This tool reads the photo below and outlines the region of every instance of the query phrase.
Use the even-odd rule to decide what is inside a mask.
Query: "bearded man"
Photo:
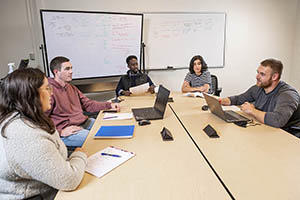
[[[300,108],[299,104],[300,98],[298,92],[292,87],[283,81],[280,80],[283,68],[282,62],[278,60],[272,59],[266,59],[260,63],[260,65],[257,69],[256,84],[248,89],[245,93],[238,95],[220,99],[220,103],[225,106],[228,105],[241,105],[241,110],[254,118],[261,123],[274,127],[281,128],[291,133],[291,127],[300,127]]]

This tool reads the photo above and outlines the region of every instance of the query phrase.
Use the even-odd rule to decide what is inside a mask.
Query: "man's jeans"
[[[65,137],[61,137],[62,141],[64,142],[66,146],[73,147],[81,147],[86,139],[87,136],[95,121],[95,119],[93,118],[88,118],[84,123],[80,125],[83,129],[79,131],[72,135]]]

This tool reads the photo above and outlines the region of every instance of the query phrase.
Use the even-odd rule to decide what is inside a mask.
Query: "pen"
[[[105,120],[106,119],[117,118],[119,116],[112,116],[103,118]]]
[[[107,156],[118,157],[122,157],[120,155],[114,154],[105,153],[101,153],[101,155]]]
[[[117,113],[117,110],[104,110],[103,113]]]

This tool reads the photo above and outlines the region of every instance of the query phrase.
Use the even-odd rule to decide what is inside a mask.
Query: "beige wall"
[[[290,81],[293,86],[300,91],[300,1],[298,1],[297,13],[296,32],[296,38],[294,44],[294,51],[293,64],[291,68],[291,72]]]
[[[32,47],[31,43],[30,32],[26,18],[26,10],[25,1],[13,0],[1,0],[0,9],[0,34],[1,32],[0,41],[0,78],[4,77],[8,71],[7,63],[14,62],[18,66],[21,58],[28,58],[31,51],[32,53]]]
[[[251,85],[255,83],[256,68],[261,60],[271,57],[282,60],[285,66],[283,80],[289,81],[294,74],[293,59],[295,47],[295,42],[297,13],[300,9],[297,9],[298,0],[267,0],[263,1],[257,0],[225,0],[221,1],[213,0],[209,1],[201,0],[175,0],[171,1],[157,0],[133,0],[129,1],[113,0],[88,0],[84,1],[78,0],[27,0],[32,5],[34,1],[37,8],[31,9],[36,12],[32,14],[33,32],[35,43],[34,51],[38,51],[36,46],[41,42],[41,33],[39,16],[37,12],[39,8],[48,9],[62,9],[85,10],[116,12],[161,12],[165,11],[180,12],[227,12],[227,17],[225,59],[225,67],[221,69],[211,69],[210,71],[218,76],[220,84],[223,89],[222,96],[230,95],[244,91]],[[165,72],[151,72],[150,75],[156,84],[162,83],[172,90],[180,90],[180,87],[186,73],[186,69],[181,71]],[[30,44],[22,44],[22,47],[26,46],[24,54],[30,51]],[[9,47],[9,53],[3,58],[7,59],[13,50]],[[25,21],[21,29],[28,32],[27,27],[24,27]],[[7,33],[6,40],[12,40]],[[14,7],[14,3],[10,3],[9,7]],[[10,16],[11,12],[8,12],[5,17]],[[1,60],[1,72],[3,63],[7,64]],[[22,2],[15,0],[6,2]],[[42,64],[40,58],[38,63]],[[0,47],[2,52],[4,47]]]

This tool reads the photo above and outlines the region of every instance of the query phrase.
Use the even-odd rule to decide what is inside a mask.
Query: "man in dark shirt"
[[[144,84],[148,82],[149,83],[149,87],[148,91],[152,93],[154,93],[154,87],[155,87],[149,76],[147,74],[143,74],[139,69],[138,71],[138,64],[137,57],[133,55],[131,55],[127,57],[126,62],[128,66],[129,70],[128,69],[127,74],[122,76],[117,86],[116,91],[116,95],[119,96],[121,95],[130,96],[131,92],[129,90],[130,87],[133,87]]]
[[[252,116],[258,121],[267,125],[274,127],[281,128],[287,131],[296,135],[296,131],[291,127],[296,127],[300,125],[300,97],[297,91],[292,87],[286,83],[280,80],[282,72],[283,66],[281,61],[273,59],[266,59],[260,63],[260,65],[257,70],[257,74],[256,77],[257,81],[255,85],[250,88],[243,94],[221,99],[221,105],[241,105],[241,110],[248,114]]]

